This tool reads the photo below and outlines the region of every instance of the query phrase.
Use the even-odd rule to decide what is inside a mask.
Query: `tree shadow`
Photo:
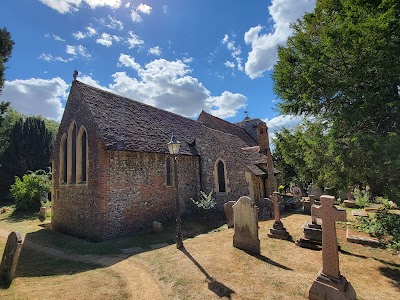
[[[373,257],[371,258],[382,263],[386,265],[391,266],[397,268],[399,268],[400,270],[400,264],[389,262],[386,261],[378,258]]]
[[[37,212],[19,212],[13,211],[6,219],[7,221],[11,223],[15,223],[28,220],[35,220],[39,218],[39,213]]]
[[[184,247],[182,250],[181,248],[181,252],[185,254],[195,265],[206,277],[208,284],[208,289],[214,293],[221,298],[224,297],[228,297],[226,298],[231,299],[231,295],[236,292],[231,289],[223,284],[219,282],[208,274],[205,270],[195,259]]]
[[[392,285],[399,289],[400,289],[400,269],[388,267],[379,267],[379,270],[383,275],[391,280]]]
[[[274,261],[267,257],[261,254],[255,254],[245,250],[243,250],[243,251],[252,256],[260,260],[269,264],[280,268],[286,270],[292,271],[293,269],[279,263]]]
[[[356,257],[364,259],[366,259],[369,257],[362,255],[360,255],[349,252],[345,250],[340,247],[338,247],[338,251],[342,254]]]

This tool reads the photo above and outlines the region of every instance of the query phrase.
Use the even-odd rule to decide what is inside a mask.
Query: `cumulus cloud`
[[[87,52],[87,50],[84,46],[80,45],[67,45],[66,49],[66,53],[75,56],[82,56],[82,57],[87,59],[91,58],[91,54]]]
[[[158,46],[150,48],[149,47],[148,54],[156,55],[154,56],[160,56],[162,52],[160,47]]]
[[[224,39],[223,37],[222,43],[226,45],[227,49],[231,52],[231,56],[236,60],[237,68],[239,71],[243,71],[242,60],[242,59],[240,56],[242,52],[240,46],[236,46],[234,41],[228,36],[230,35],[225,34]]]
[[[28,115],[41,115],[48,118],[60,121],[63,111],[63,102],[65,102],[67,97],[67,90],[69,86],[63,79],[56,77],[57,78],[47,79],[34,78],[23,80],[6,81],[2,94],[0,96],[0,101],[10,101],[13,108],[19,112]]]
[[[38,58],[48,62],[55,61],[65,62],[65,63],[73,60],[73,58],[69,58],[65,59],[59,56],[54,57],[50,54],[48,54],[42,53]]]
[[[83,39],[87,37],[91,37],[97,34],[97,33],[96,29],[90,26],[87,26],[85,32],[78,31],[78,32],[71,34],[75,37],[74,38],[78,40]]]
[[[226,61],[224,64],[226,67],[234,69],[235,67],[235,63],[234,63],[230,61]]]
[[[142,13],[150,15],[149,14],[151,13],[152,7],[150,7],[150,6],[146,4],[140,3],[137,7],[137,11],[138,11]]]
[[[78,11],[82,3],[86,3],[90,8],[94,9],[101,6],[107,6],[115,9],[121,6],[121,0],[38,0],[46,5],[62,14],[69,13],[69,12]]]
[[[269,137],[271,141],[275,137],[275,133],[278,132],[284,128],[290,129],[298,125],[305,120],[303,116],[285,115],[280,115],[276,117],[275,117],[270,120],[266,119],[263,121],[267,123],[269,135]]]
[[[121,54],[119,60],[118,66],[131,68],[137,71],[138,77],[129,77],[126,72],[117,72],[113,74],[114,82],[109,85],[109,89],[114,92],[135,100],[139,101],[189,117],[196,117],[201,110],[205,110],[219,117],[224,118],[235,116],[238,110],[246,106],[247,101],[247,97],[241,94],[225,91],[219,96],[212,96],[209,90],[196,78],[190,76],[191,71],[188,65],[181,60],[171,61],[163,59],[157,59],[143,66],[136,62],[134,58],[125,54]]]
[[[127,40],[128,45],[129,49],[131,49],[137,46],[144,44],[144,41],[142,40],[135,34],[131,31],[128,32],[128,33],[130,37]]]
[[[108,20],[102,18],[97,21],[102,25],[111,29],[114,29],[123,30],[124,26],[122,22],[117,20],[111,16],[109,14],[108,16]]]
[[[315,0],[272,0],[268,9],[274,23],[272,32],[268,33],[260,34],[264,27],[260,25],[251,28],[245,33],[244,38],[245,42],[251,46],[252,50],[249,52],[247,60],[245,64],[245,73],[252,79],[262,76],[266,71],[271,69],[278,59],[277,54],[277,45],[284,45],[288,37],[291,35],[292,31],[290,25],[307,12],[311,12],[315,6]]]
[[[133,22],[138,23],[142,22],[143,20],[141,16],[134,10],[132,10],[131,13],[131,17]]]
[[[97,43],[107,47],[110,47],[112,44],[113,37],[109,34],[105,33],[102,33],[100,37],[100,38],[97,39],[96,42]]]

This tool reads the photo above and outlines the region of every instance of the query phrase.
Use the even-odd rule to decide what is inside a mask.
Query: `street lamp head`
[[[181,143],[178,141],[177,141],[176,137],[172,134],[170,142],[167,143],[168,148],[171,155],[178,155]]]

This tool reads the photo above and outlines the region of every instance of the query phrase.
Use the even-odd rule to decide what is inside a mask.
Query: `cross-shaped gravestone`
[[[326,275],[333,278],[339,279],[340,275],[339,267],[338,248],[336,230],[335,221],[346,221],[346,210],[339,210],[334,206],[334,202],[335,198],[332,196],[323,195],[321,198],[321,206],[312,205],[312,213],[315,217],[319,217],[322,221],[322,245],[323,267],[322,272]]]
[[[322,251],[323,267],[310,289],[309,294],[309,299],[328,299],[341,300],[356,299],[356,294],[350,283],[340,274],[339,265],[338,248],[335,221],[346,221],[346,211],[337,209],[334,205],[335,197],[326,195],[320,196],[321,206],[312,205],[312,214],[322,219]]]
[[[280,220],[280,204],[282,201],[282,199],[279,193],[280,192],[273,192],[272,196],[272,200],[274,208],[274,219],[275,221],[272,228],[271,227],[270,232],[268,235],[269,237],[283,239],[287,239],[289,236],[285,228]]]

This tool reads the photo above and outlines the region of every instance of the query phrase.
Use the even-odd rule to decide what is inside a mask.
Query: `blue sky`
[[[278,99],[273,93],[271,71],[277,59],[276,53],[277,45],[283,45],[291,32],[289,24],[315,7],[315,0],[200,0],[174,0],[168,1],[140,0],[3,0],[0,12],[0,26],[9,30],[15,43],[12,57],[7,64],[6,81],[0,100],[10,101],[16,110],[25,114],[41,115],[57,120],[61,119],[75,68],[79,73],[79,80],[136,100],[195,119],[202,109],[214,115],[232,122],[242,121],[247,110],[251,118],[259,118],[265,120],[272,131],[282,126],[295,123],[300,119],[281,115],[274,109]]]

